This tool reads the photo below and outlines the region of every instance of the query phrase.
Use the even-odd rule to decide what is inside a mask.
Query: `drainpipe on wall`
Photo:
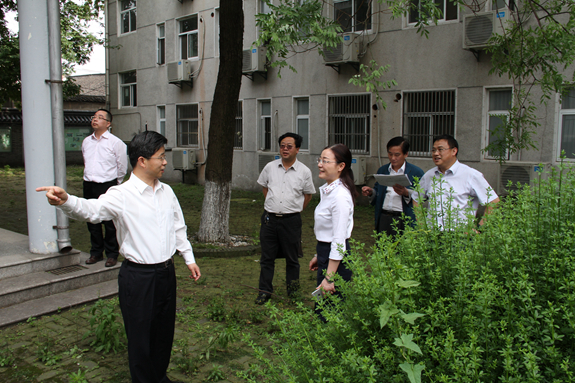
[[[66,159],[64,131],[63,96],[61,54],[61,34],[59,4],[58,0],[47,0],[48,10],[48,25],[49,47],[50,73],[50,80],[48,81],[50,85],[52,120],[52,127],[54,158],[54,166],[55,184],[61,188],[66,189]],[[72,248],[69,232],[69,220],[60,209],[56,209],[57,228],[57,240],[58,248],[61,253],[68,253]]]
[[[108,51],[109,41],[109,29],[108,24],[109,20],[108,9],[108,1],[105,1],[104,13],[105,35],[104,48],[105,46],[105,85],[106,109],[111,111],[110,102],[110,95],[109,74],[109,60],[110,60]]]

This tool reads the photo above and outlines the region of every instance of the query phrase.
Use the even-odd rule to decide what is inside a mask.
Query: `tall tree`
[[[67,76],[73,74],[74,67],[88,62],[94,46],[103,43],[103,39],[96,36],[88,30],[88,24],[93,21],[100,21],[100,17],[104,4],[104,0],[60,0],[61,26],[61,37],[63,73]],[[18,36],[7,28],[6,12],[17,12],[17,0],[0,0],[0,105],[9,100],[20,102],[20,76],[19,45]],[[64,84],[64,96],[71,96],[79,93],[80,89],[69,77]]]
[[[220,63],[212,106],[209,128],[208,156],[206,163],[205,188],[198,239],[203,242],[229,241],[229,210],[231,191],[234,134],[235,134],[235,119],[242,75],[242,52],[244,25],[243,4],[241,0],[226,0],[220,2]]]

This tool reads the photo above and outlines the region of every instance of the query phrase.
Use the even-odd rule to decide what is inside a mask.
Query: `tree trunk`
[[[221,0],[220,5],[220,63],[211,112],[209,128],[208,156],[206,163],[206,174],[205,193],[202,210],[198,239],[202,242],[229,242],[229,210],[231,191],[232,170],[236,112],[242,76],[242,58],[244,23],[242,0]]]

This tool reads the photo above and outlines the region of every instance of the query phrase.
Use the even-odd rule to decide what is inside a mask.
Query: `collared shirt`
[[[93,223],[109,220],[113,221],[117,230],[117,235],[121,254],[127,259],[133,262],[143,264],[154,264],[166,261],[178,250],[184,258],[186,264],[196,263],[194,257],[191,245],[187,238],[186,227],[182,211],[176,196],[170,186],[156,180],[155,189],[148,185],[132,173],[128,181],[120,185],[112,187],[97,199],[85,199],[70,195],[67,201],[60,207],[65,214],[72,218]]]
[[[474,215],[479,207],[479,203],[484,204],[491,202],[498,197],[485,179],[482,173],[466,165],[456,161],[444,174],[440,172],[439,168],[435,167],[426,172],[420,181],[420,185],[424,192],[424,198],[429,198],[429,209],[437,211],[437,226],[443,230],[445,226],[451,224],[444,221],[450,216],[453,224],[458,224],[467,222],[469,211]],[[415,201],[419,202],[421,198],[416,192],[411,196]]]
[[[85,166],[83,179],[86,181],[101,183],[107,182],[116,179],[119,185],[127,172],[127,167],[128,161],[126,144],[107,130],[101,136],[99,140],[94,133],[85,138],[82,144],[82,152]]]
[[[310,169],[296,159],[293,165],[286,170],[283,166],[281,158],[267,164],[262,171],[256,183],[268,189],[265,201],[264,208],[267,212],[278,214],[287,214],[302,212],[305,196],[307,194],[315,194],[315,190]]]
[[[403,196],[399,195],[394,191],[393,187],[387,187],[387,189],[382,207],[382,211],[383,210],[398,212],[403,212],[403,208],[402,201]],[[405,171],[406,163],[404,162],[402,166],[396,171],[393,169],[391,163],[389,166],[389,175],[403,175]],[[409,199],[406,201],[409,202]]]
[[[352,197],[350,192],[339,179],[329,184],[325,184],[319,188],[320,192],[320,202],[316,208],[314,214],[315,223],[314,228],[315,236],[318,241],[331,243],[331,248],[329,256],[330,259],[339,260],[343,259],[343,253],[337,250],[341,246],[343,252],[346,252],[345,240],[350,238],[353,228],[354,221],[353,220],[354,206]]]

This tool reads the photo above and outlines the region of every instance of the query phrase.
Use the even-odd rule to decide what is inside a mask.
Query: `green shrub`
[[[89,345],[95,347],[94,351],[98,352],[103,351],[108,354],[111,350],[115,353],[124,348],[124,343],[125,333],[123,324],[119,321],[121,314],[116,311],[118,304],[118,298],[106,300],[99,299],[91,308],[89,312],[92,315],[90,319],[90,330],[84,336],[84,338],[92,336],[96,337]]]
[[[474,223],[442,232],[433,228],[422,207],[418,213],[419,225],[409,229],[395,241],[383,235],[367,255],[360,245],[354,245],[347,262],[354,274],[351,284],[336,280],[336,286],[347,298],[343,301],[330,297],[321,302],[328,323],[322,324],[311,310],[300,304],[295,312],[272,307],[272,319],[280,331],[270,335],[274,355],[251,343],[261,364],[256,374],[271,382],[557,382],[575,382],[575,171],[562,165],[550,173],[547,180],[536,182],[533,187],[519,187],[518,191],[506,197],[486,219],[481,233],[476,233]],[[253,374],[245,373],[244,379],[254,382]]]

